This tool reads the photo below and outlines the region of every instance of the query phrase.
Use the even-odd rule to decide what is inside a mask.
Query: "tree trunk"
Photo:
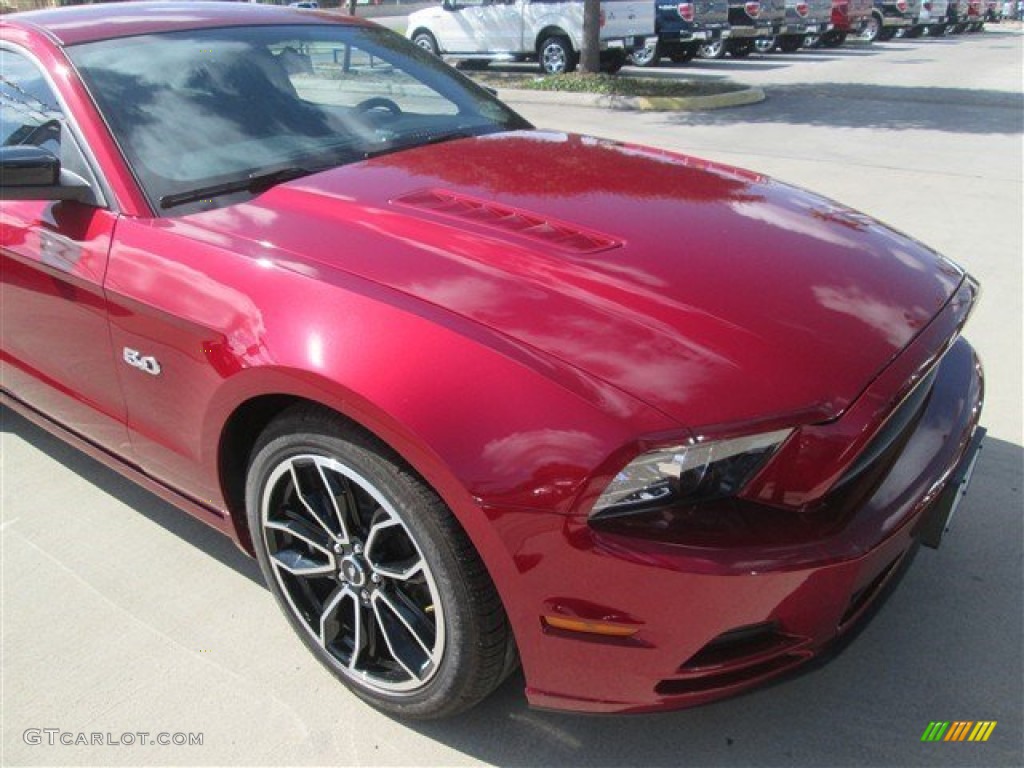
[[[583,27],[583,37],[580,63],[579,68],[582,72],[595,73],[600,72],[600,45],[599,41],[600,19],[600,0],[584,0]]]

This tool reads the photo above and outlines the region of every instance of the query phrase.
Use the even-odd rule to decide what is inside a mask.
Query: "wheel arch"
[[[580,41],[576,39],[562,27],[554,24],[549,24],[541,29],[535,40],[534,50],[539,56],[541,44],[549,37],[563,37],[567,39],[572,47],[574,52],[580,52]]]
[[[443,53],[444,52],[437,34],[430,28],[421,25],[417,27],[408,34],[408,39],[411,41],[421,34],[427,34],[433,39],[439,53]]]
[[[236,398],[230,407],[220,406],[219,433],[211,436],[216,446],[216,468],[224,500],[229,512],[229,530],[240,547],[250,555],[255,554],[245,511],[245,487],[252,449],[260,434],[278,417],[295,406],[310,405],[325,409],[378,440],[412,473],[440,496],[472,543],[496,589],[517,641],[522,628],[513,617],[529,612],[519,589],[517,570],[512,554],[485,513],[441,459],[424,443],[385,415],[373,412],[355,393],[341,393],[336,382],[312,381],[304,373],[276,371],[270,378],[277,386],[262,393]]]
[[[380,441],[418,477],[444,500],[480,551],[480,537],[486,534],[485,526],[476,525],[472,511],[478,507],[441,458],[417,436],[374,407],[355,392],[343,391],[339,383],[296,371],[255,369],[250,376],[240,376],[249,381],[237,381],[211,405],[208,423],[213,431],[206,444],[216,446],[215,464],[217,477],[237,541],[251,555],[253,551],[245,513],[245,484],[253,447],[259,436],[275,419],[294,406],[305,405],[317,406],[338,416],[353,426]],[[254,384],[257,377],[262,391],[257,390]]]
[[[253,555],[254,551],[245,513],[245,485],[252,447],[266,428],[279,416],[291,407],[312,401],[294,395],[268,394],[254,397],[241,403],[228,417],[223,426],[217,446],[217,474],[237,542],[248,554]]]

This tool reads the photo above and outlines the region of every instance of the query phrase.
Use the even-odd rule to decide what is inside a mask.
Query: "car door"
[[[105,206],[96,178],[70,126],[51,80],[25,50],[7,45],[0,47],[3,63],[0,73],[0,145],[35,145],[49,150],[59,157],[63,167],[90,181],[96,196],[95,205],[74,201],[0,200],[0,384],[6,392],[84,438],[121,456],[129,453],[124,404],[116,373],[103,282],[118,215]]]
[[[440,48],[447,53],[473,53],[493,50],[491,46],[491,33],[486,23],[485,10],[488,0],[458,0],[444,6],[444,12],[439,19],[436,31]]]
[[[486,51],[515,53],[527,50],[529,46],[524,44],[524,15],[521,0],[490,0],[481,7],[481,18],[487,33],[487,46]]]

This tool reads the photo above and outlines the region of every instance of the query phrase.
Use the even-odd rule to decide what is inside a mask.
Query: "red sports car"
[[[311,652],[359,696],[392,713],[413,717],[447,716],[478,702],[521,662],[533,705],[598,712],[644,711],[706,702],[777,677],[826,650],[862,617],[920,540],[935,546],[966,484],[981,437],[982,373],[974,352],[960,336],[978,286],[962,269],[923,245],[841,205],[747,172],[653,149],[582,136],[537,131],[486,91],[392,32],[358,20],[295,9],[212,3],[132,4],[18,13],[1,22],[2,401],[233,538],[256,557],[283,611]]]

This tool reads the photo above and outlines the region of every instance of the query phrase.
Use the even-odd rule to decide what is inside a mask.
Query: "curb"
[[[694,111],[718,109],[758,103],[766,98],[762,88],[752,87],[720,94],[686,97],[645,97],[563,92],[556,92],[498,88],[498,95],[501,100],[511,104],[528,104],[555,105],[641,111]]]

